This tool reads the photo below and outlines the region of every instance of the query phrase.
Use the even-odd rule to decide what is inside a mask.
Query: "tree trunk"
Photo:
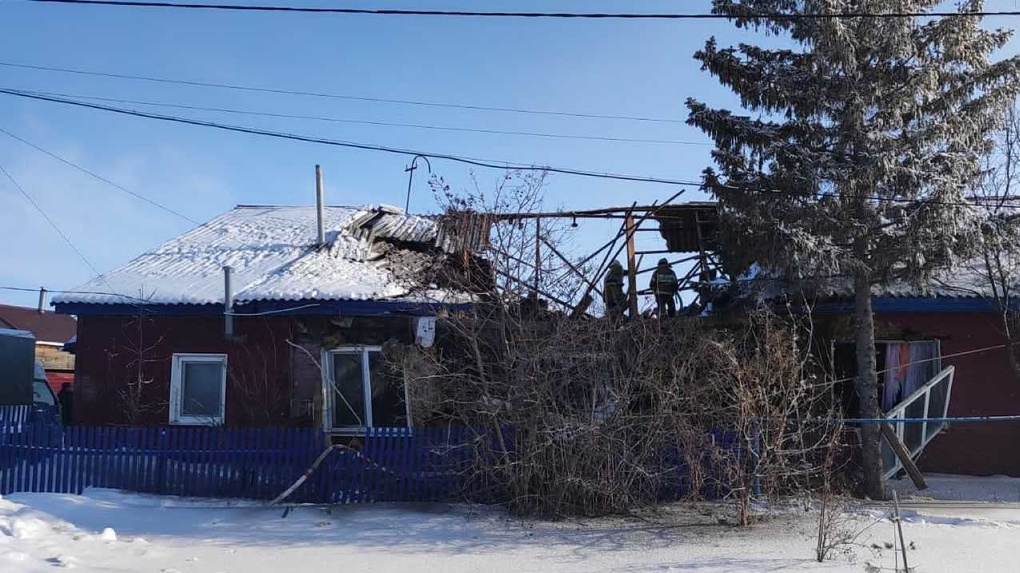
[[[859,398],[861,418],[882,418],[878,397],[878,379],[876,367],[874,320],[871,296],[871,284],[867,277],[856,277],[854,284],[855,300],[854,322],[857,368],[856,388]],[[879,424],[864,424],[860,426],[862,465],[864,476],[865,494],[873,500],[884,500],[888,498],[881,455],[881,436]]]
[[[1015,329],[1013,327],[1016,320],[1012,310],[1006,306],[1010,303],[997,298],[997,302],[1000,312],[1000,324],[1003,329],[1003,335],[1005,342],[1005,352],[1012,372],[1015,380],[1020,381],[1020,362],[1017,357],[1016,350],[1018,343],[1016,339]]]

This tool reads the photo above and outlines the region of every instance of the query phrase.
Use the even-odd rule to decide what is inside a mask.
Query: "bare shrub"
[[[614,327],[609,321],[571,320],[558,315],[527,321],[493,307],[484,315],[474,314],[443,319],[436,349],[404,353],[402,365],[409,384],[412,415],[418,422],[462,425],[472,429],[476,479],[486,479],[499,488],[515,513],[549,516],[598,515],[623,512],[668,498],[730,497],[736,504],[740,524],[749,523],[751,499],[756,491],[783,493],[807,484],[820,470],[821,451],[832,442],[827,429],[807,431],[797,420],[809,416],[817,398],[814,386],[803,383],[792,330],[767,314],[756,315],[746,323],[714,327],[694,319],[668,322],[636,321]]]
[[[484,255],[493,267],[496,291],[478,298],[471,312],[440,318],[435,347],[395,353],[392,357],[408,384],[411,415],[417,424],[442,424],[469,427],[474,462],[467,475],[473,487],[484,481],[517,514],[553,517],[622,513],[666,499],[729,498],[735,502],[739,524],[750,523],[753,496],[796,491],[817,480],[827,449],[834,443],[831,427],[808,420],[826,413],[821,405],[830,388],[807,374],[812,370],[801,325],[765,311],[729,321],[691,317],[659,321],[632,320],[625,322],[569,317],[568,313],[540,311],[539,298],[568,301],[593,280],[558,257],[545,258],[536,246],[548,243],[562,253],[570,232],[556,234],[556,224],[526,226],[527,217],[490,217],[494,225]],[[527,213],[539,208],[542,178],[509,174],[491,194],[456,195],[441,179],[432,182],[449,216]],[[541,276],[560,276],[557,282],[542,281]]]

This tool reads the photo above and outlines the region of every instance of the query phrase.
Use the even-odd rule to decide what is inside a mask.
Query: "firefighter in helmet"
[[[676,316],[676,309],[675,298],[678,292],[678,279],[667,259],[664,258],[659,260],[650,282],[650,287],[655,297],[657,308],[658,317],[661,319],[667,316],[672,317]]]
[[[624,275],[623,267],[619,262],[614,260],[611,264],[604,278],[603,289],[604,302],[607,316],[612,319],[618,319],[622,317],[626,308],[627,303],[626,296],[623,289]]]

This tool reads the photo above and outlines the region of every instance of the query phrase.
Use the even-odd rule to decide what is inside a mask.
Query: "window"
[[[350,347],[327,352],[325,357],[324,388],[327,398],[324,422],[327,430],[338,431],[353,431],[371,427],[409,427],[409,419],[405,389],[402,379],[386,364],[380,347]]]
[[[889,411],[934,377],[941,371],[940,349],[938,340],[905,341],[879,340],[875,343],[876,353],[876,366],[880,387],[879,400],[883,411]],[[857,394],[852,380],[857,374],[855,347],[854,343],[836,343],[833,347],[834,374],[841,382],[836,390],[844,403],[845,415],[852,417],[858,417]]]
[[[218,354],[174,354],[172,366],[170,410],[170,423],[185,425],[218,425],[224,422],[227,356]]]
[[[33,384],[33,403],[37,405],[56,406],[57,401],[52,391],[45,380],[35,380]]]

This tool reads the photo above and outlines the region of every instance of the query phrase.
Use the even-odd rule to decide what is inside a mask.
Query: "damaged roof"
[[[407,278],[415,275],[416,269],[402,268],[419,257],[392,257],[393,245],[429,250],[437,248],[438,226],[433,219],[407,214],[393,207],[325,207],[324,212],[325,246],[317,246],[317,218],[314,206],[246,206],[242,205],[140,256],[125,265],[55,298],[53,304],[146,304],[183,305],[222,304],[224,300],[224,267],[230,266],[235,300],[239,303],[263,301],[336,300],[407,300],[413,291],[422,290]],[[455,294],[431,291],[428,301],[454,302]]]
[[[681,253],[694,253],[704,250],[713,250],[716,235],[718,231],[718,206],[716,202],[706,201],[700,201],[659,206],[652,216],[659,224],[660,233],[667,244],[667,251]]]

